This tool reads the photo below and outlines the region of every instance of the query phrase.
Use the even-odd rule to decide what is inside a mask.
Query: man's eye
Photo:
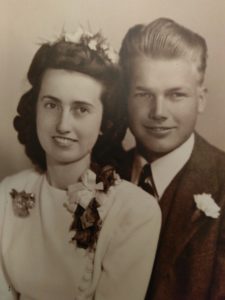
[[[135,92],[135,97],[140,98],[146,99],[150,99],[154,96],[152,94],[145,92],[137,92],[136,94]]]
[[[171,97],[177,99],[183,98],[187,96],[185,93],[179,92],[175,92],[171,94]]]

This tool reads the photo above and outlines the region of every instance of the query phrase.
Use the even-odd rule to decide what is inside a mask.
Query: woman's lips
[[[59,146],[64,147],[68,147],[72,145],[76,142],[77,142],[77,139],[75,139],[68,137],[57,136],[53,136],[53,139],[55,143]]]

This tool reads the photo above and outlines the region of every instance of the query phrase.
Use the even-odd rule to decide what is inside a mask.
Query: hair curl
[[[126,125],[124,121],[124,107],[122,99],[122,94],[120,93],[119,82],[120,73],[118,68],[97,51],[93,51],[87,46],[70,42],[64,40],[60,40],[53,44],[43,44],[36,53],[31,63],[27,76],[30,83],[31,87],[21,98],[18,105],[17,112],[18,113],[14,119],[14,127],[18,133],[18,139],[25,147],[25,151],[27,155],[31,160],[35,166],[39,167],[40,170],[46,171],[46,163],[45,152],[40,144],[37,134],[36,123],[36,106],[42,79],[43,75],[47,69],[60,69],[79,72],[90,76],[102,83],[104,87],[104,90],[101,99],[103,106],[103,115],[101,127],[102,135],[100,135],[92,151],[92,162],[102,165],[113,163],[113,155],[116,151],[117,145],[120,145],[126,130]]]

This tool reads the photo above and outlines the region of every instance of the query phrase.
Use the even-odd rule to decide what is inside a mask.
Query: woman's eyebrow
[[[92,106],[92,103],[90,103],[86,101],[78,100],[74,100],[72,103],[72,105],[83,105]]]
[[[89,101],[79,100],[73,100],[71,103],[72,106],[83,105],[91,107],[93,107],[93,104],[88,102]],[[49,99],[57,103],[62,103],[62,101],[58,98],[54,96],[50,95],[46,94],[48,95],[43,95],[43,97],[41,99],[43,102],[45,99]]]
[[[54,96],[50,95],[46,94],[48,95],[43,95],[41,98],[41,100],[43,100],[47,98],[48,99],[52,100],[56,102],[61,102],[60,99]]]

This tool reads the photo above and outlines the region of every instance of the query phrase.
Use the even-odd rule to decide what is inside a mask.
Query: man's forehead
[[[199,75],[197,63],[193,61],[189,58],[175,58],[171,59],[159,58],[155,59],[146,57],[137,57],[132,63],[131,71],[130,75],[132,81],[150,82],[159,81],[165,81],[173,83],[180,82],[187,80],[199,81]]]

